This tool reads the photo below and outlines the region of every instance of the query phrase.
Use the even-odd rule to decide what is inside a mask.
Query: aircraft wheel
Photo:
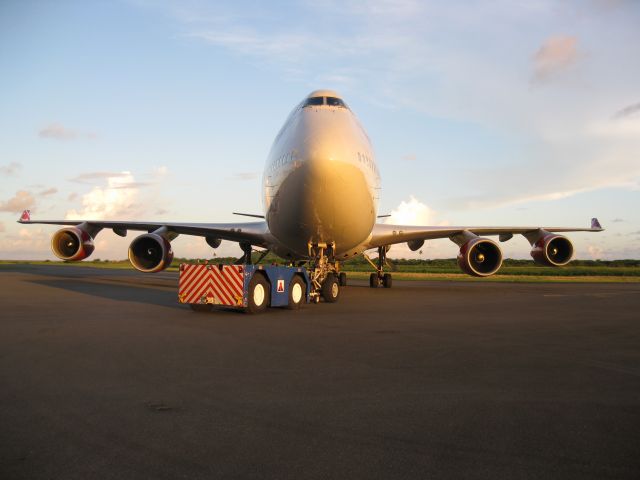
[[[379,286],[379,282],[377,273],[371,273],[370,278],[370,287],[372,288],[376,288]]]
[[[195,312],[200,313],[206,313],[211,311],[212,309],[212,305],[210,304],[189,304],[191,309]]]
[[[342,286],[347,286],[347,276],[345,272],[340,272],[339,275],[339,285]]]
[[[258,273],[253,275],[248,288],[248,303],[246,310],[248,313],[255,314],[263,312],[270,303],[270,288],[268,283],[264,276]]]
[[[324,282],[323,281],[321,292],[325,302],[330,303],[334,303],[338,300],[340,292],[340,288],[338,280],[334,274],[328,274]]]
[[[392,286],[392,275],[388,273],[383,275],[383,284],[384,288],[391,288]]]
[[[295,275],[290,283],[289,287],[288,298],[288,309],[298,309],[303,302],[305,298],[306,290],[306,286],[303,280],[297,275]]]

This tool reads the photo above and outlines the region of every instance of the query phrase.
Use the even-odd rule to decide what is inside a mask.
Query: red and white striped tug
[[[180,303],[189,304],[195,311],[209,311],[215,305],[240,308],[249,313],[259,313],[269,306],[296,309],[304,302],[308,304],[310,297],[310,287],[311,283],[305,268],[301,267],[268,266],[258,265],[226,265],[202,263],[204,264],[181,264],[179,271],[178,299]]]
[[[244,266],[240,265],[222,265],[180,264],[179,299],[181,303],[200,303],[231,306],[241,306],[243,302]]]

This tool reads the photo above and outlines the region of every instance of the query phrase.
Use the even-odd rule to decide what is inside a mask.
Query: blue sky
[[[14,222],[23,208],[31,208],[34,218],[104,218],[223,222],[238,220],[231,211],[262,212],[260,177],[271,142],[291,109],[312,89],[327,88],[338,90],[357,114],[373,141],[383,185],[380,213],[394,213],[394,219],[418,224],[586,226],[595,215],[608,230],[601,234],[573,234],[578,258],[640,258],[640,3],[632,0],[498,1],[439,2],[410,0],[265,2],[145,1],[4,1],[0,7],[0,258],[51,258],[48,239],[55,227],[21,226]],[[128,241],[105,231],[98,236],[95,258],[125,258]],[[210,256],[211,250],[202,239],[181,237],[173,243],[177,255]],[[457,247],[445,240],[428,243],[422,257],[454,257]],[[529,247],[525,240],[517,237],[503,246],[507,257],[527,258]],[[219,255],[240,253],[236,245],[224,242]],[[403,257],[409,250],[394,246],[390,254]]]

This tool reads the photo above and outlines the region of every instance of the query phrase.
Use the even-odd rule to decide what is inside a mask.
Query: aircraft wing
[[[96,232],[105,229],[111,229],[120,236],[125,236],[128,230],[152,232],[164,227],[167,232],[196,236],[210,237],[239,242],[247,242],[257,246],[266,247],[269,231],[266,222],[228,223],[190,223],[156,222],[105,221],[95,220],[31,220],[27,212],[18,222],[24,224],[46,224],[68,226],[82,226],[86,230]]]
[[[521,227],[457,226],[411,226],[401,225],[375,224],[367,248],[372,248],[407,242],[445,238],[449,238],[455,242],[458,236],[466,237],[470,234],[480,236],[500,236],[501,241],[509,240],[514,234],[531,235],[535,235],[539,232],[559,233],[564,232],[599,232],[604,230],[596,218],[593,217],[590,228],[527,226]]]

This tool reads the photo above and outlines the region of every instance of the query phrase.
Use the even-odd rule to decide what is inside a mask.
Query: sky
[[[262,213],[261,174],[273,139],[292,108],[312,90],[326,88],[340,91],[371,137],[383,182],[379,214],[392,214],[390,222],[429,225],[483,225],[588,226],[592,217],[598,217],[606,232],[572,234],[577,259],[640,259],[640,2],[633,0],[505,0],[485,1],[351,0],[255,1],[2,1],[0,7],[0,259],[51,259],[50,238],[56,227],[16,224],[22,209],[31,209],[33,219],[106,219],[209,222],[243,221],[231,212]],[[123,259],[134,232],[124,239],[104,230],[98,235],[93,258]],[[176,256],[211,258],[213,251],[202,238],[182,236],[173,242]],[[447,239],[427,242],[418,254],[422,259],[455,257],[458,248]],[[528,258],[530,246],[520,235],[502,245],[505,257]],[[216,255],[241,255],[236,244],[223,242]],[[389,256],[409,257],[407,246],[393,246]]]

